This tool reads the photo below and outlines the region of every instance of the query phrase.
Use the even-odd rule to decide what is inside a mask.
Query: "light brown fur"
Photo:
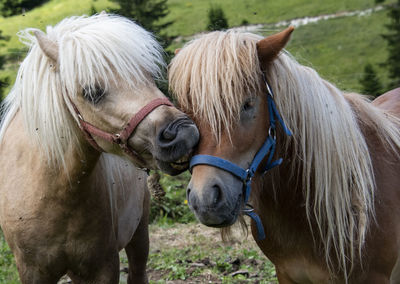
[[[115,156],[100,157],[99,153],[88,148],[89,154],[83,157],[77,155],[74,149],[70,149],[66,163],[69,171],[68,178],[65,171],[49,168],[38,148],[31,144],[28,136],[21,130],[23,126],[19,113],[6,131],[6,139],[0,148],[0,163],[1,167],[0,180],[0,219],[5,237],[15,256],[22,283],[56,283],[61,276],[67,272],[76,283],[110,283],[111,279],[119,280],[119,262],[118,251],[130,244],[131,249],[126,254],[132,255],[136,249],[144,250],[148,237],[145,231],[135,235],[138,226],[147,227],[149,198],[146,186],[146,173],[135,168],[130,162]],[[115,173],[105,173],[103,165],[110,162],[116,164]],[[130,283],[146,282],[145,271],[141,266],[137,280]],[[109,175],[113,176],[113,186],[111,191],[105,179]],[[140,257],[144,264],[147,253],[145,249]],[[124,170],[119,172],[118,166]],[[139,258],[135,260],[140,263]]]

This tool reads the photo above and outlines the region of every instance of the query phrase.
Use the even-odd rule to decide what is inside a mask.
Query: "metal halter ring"
[[[276,129],[271,127],[269,127],[268,134],[270,136],[274,139],[276,139]]]
[[[255,212],[254,211],[254,209],[252,205],[248,203],[247,203],[243,209],[242,208],[242,212],[246,214],[247,213]]]

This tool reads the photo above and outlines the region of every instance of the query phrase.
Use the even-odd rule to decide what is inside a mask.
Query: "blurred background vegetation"
[[[246,0],[102,0],[0,0],[0,98],[6,96],[13,84],[20,62],[24,59],[27,49],[20,43],[16,34],[19,30],[29,27],[44,29],[48,25],[53,25],[68,16],[86,14],[90,15],[104,10],[126,16],[135,20],[144,27],[155,34],[166,50],[166,60],[169,61],[175,49],[180,47],[199,33],[211,30],[238,28],[266,36],[282,30],[290,24],[297,27],[286,49],[301,63],[315,68],[322,76],[344,90],[376,96],[391,88],[400,87],[400,0],[313,0]],[[161,227],[179,223],[194,223],[195,219],[188,209],[185,198],[185,190],[190,174],[187,172],[177,177],[162,175],[161,184],[166,194],[162,200],[152,199],[151,216],[152,223]],[[18,283],[16,269],[10,252],[0,231],[0,283]],[[193,258],[188,251],[178,251],[174,249],[163,251],[169,258],[180,257]],[[164,269],[169,262],[161,257],[163,264],[157,263],[154,259],[150,261],[150,267]],[[177,274],[168,275],[168,279],[181,278],[187,272],[178,270]],[[166,94],[168,89],[167,82],[163,81],[158,85]],[[274,275],[269,263],[265,270],[268,275]],[[160,259],[160,251],[155,251],[152,255]],[[217,257],[214,262],[223,263],[222,257]],[[227,249],[221,249],[222,253],[227,253]]]

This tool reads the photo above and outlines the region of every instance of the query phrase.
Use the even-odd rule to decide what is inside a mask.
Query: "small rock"
[[[238,275],[242,275],[246,277],[247,279],[249,276],[249,272],[246,270],[240,270],[236,271],[230,274],[233,278],[234,277]]]

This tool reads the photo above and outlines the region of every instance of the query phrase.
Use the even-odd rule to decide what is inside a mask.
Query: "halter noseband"
[[[282,158],[272,161],[276,146],[276,121],[278,121],[287,135],[290,136],[291,134],[281,117],[277,109],[273,98],[274,96],[271,88],[266,79],[263,73],[263,79],[266,85],[267,93],[267,99],[269,115],[270,127],[269,125],[268,136],[264,143],[254,157],[254,158],[248,169],[245,169],[227,160],[215,156],[205,155],[197,155],[193,156],[190,162],[190,170],[197,165],[207,165],[217,167],[230,173],[242,181],[245,193],[244,196],[244,201],[246,208],[242,211],[254,220],[256,224],[258,233],[258,239],[261,240],[265,239],[265,232],[260,218],[254,211],[253,207],[247,203],[250,196],[252,179],[256,172],[261,162],[268,156],[266,165],[261,175],[264,175],[267,171],[276,166],[281,164],[283,160]]]
[[[98,144],[93,137],[94,136],[101,138],[109,142],[117,144],[131,157],[135,160],[142,164],[144,164],[143,160],[140,156],[128,143],[129,138],[131,137],[136,128],[145,117],[149,114],[156,108],[161,105],[174,106],[167,98],[157,98],[151,101],[136,113],[119,133],[115,134],[109,133],[104,131],[100,129],[88,122],[86,122],[76,106],[70,99],[70,101],[79,120],[79,126],[83,133],[86,139],[94,148],[100,152],[105,152]]]

